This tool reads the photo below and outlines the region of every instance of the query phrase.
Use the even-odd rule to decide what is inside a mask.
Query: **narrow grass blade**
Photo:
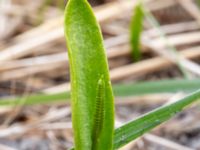
[[[60,92],[62,93],[50,94],[36,94],[24,96],[23,97],[11,98],[0,99],[0,107],[5,106],[10,106],[31,105],[45,104],[49,104],[53,102],[63,102],[67,100],[68,99],[70,99],[70,92]],[[18,102],[23,99],[25,100],[23,104],[22,103],[18,103]]]
[[[67,42],[70,66],[71,85],[72,89],[71,93],[72,97],[72,118],[75,140],[75,149],[80,150],[111,150],[113,145],[112,143],[114,131],[114,108],[113,95],[111,86],[110,81],[108,65],[103,44],[103,41],[99,26],[97,22],[90,6],[87,0],[69,0],[66,8],[65,15],[65,34]]]
[[[197,91],[182,99],[172,104],[166,105],[155,110],[142,116],[137,119],[130,122],[115,130],[114,143],[114,149],[117,149],[125,145],[131,141],[139,137],[145,133],[159,125],[165,121],[169,120],[172,117],[179,112],[185,107],[194,102],[200,99],[200,90]]]
[[[118,84],[113,86],[114,95],[117,96],[121,97],[132,96],[136,96],[149,94],[164,93],[171,93],[180,92],[189,93],[194,91],[200,88],[200,81],[199,79],[193,80],[186,80],[182,79],[184,80],[170,80],[152,81],[124,84]],[[24,105],[28,105],[47,104],[59,102],[65,102],[70,99],[70,92],[65,91],[67,92],[62,92],[54,94],[35,94],[24,97],[10,98],[0,99],[0,107],[3,106],[13,106],[21,104],[19,102],[19,104],[16,102],[21,100],[19,99],[26,99],[25,103],[22,104]]]
[[[189,93],[194,91],[200,88],[200,81],[199,79],[191,80],[183,79],[179,79],[181,80],[167,80],[153,81],[149,81],[136,83],[122,84],[114,85],[113,89],[114,91],[115,96],[124,96],[122,97],[129,96],[135,96],[148,94],[165,93],[169,93],[182,92]]]
[[[131,21],[130,28],[130,43],[132,48],[132,52],[133,58],[135,61],[139,61],[141,59],[140,42],[141,33],[143,28],[143,18],[144,16],[142,8],[143,6],[142,7],[142,3],[140,0],[139,3],[135,6],[134,13],[134,14]]]

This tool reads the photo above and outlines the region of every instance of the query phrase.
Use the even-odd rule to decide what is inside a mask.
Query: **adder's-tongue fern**
[[[109,71],[103,43],[102,37],[99,26],[96,20],[91,8],[86,0],[69,0],[65,12],[65,34],[67,42],[70,66],[70,70],[72,91],[71,95],[72,101],[72,118],[75,140],[75,150],[111,150],[113,146],[114,118],[114,110],[112,89],[110,84]]]

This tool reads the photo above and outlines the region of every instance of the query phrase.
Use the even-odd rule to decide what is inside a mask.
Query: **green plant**
[[[133,58],[135,61],[139,61],[141,58],[141,52],[140,48],[141,40],[141,35],[143,27],[143,20],[145,16],[147,20],[153,27],[155,27],[156,28],[161,38],[162,38],[166,45],[169,49],[174,55],[176,59],[176,63],[186,79],[187,78],[191,77],[189,75],[180,61],[179,55],[175,47],[169,43],[164,32],[160,29],[160,25],[159,23],[153,15],[146,9],[145,8],[143,4],[143,0],[138,0],[136,5],[134,9],[133,17],[131,18],[130,29],[130,43],[132,50],[132,54]]]
[[[114,148],[116,149],[119,148],[133,140],[141,136],[145,133],[159,125],[165,121],[169,120],[172,117],[179,112],[184,108],[190,104],[200,99],[200,90],[197,91],[182,99],[176,102],[171,104],[165,105],[142,116],[137,119],[133,120],[119,128],[115,130],[114,144]]]
[[[72,117],[75,140],[75,150],[110,150],[119,148],[131,141],[170,118],[187,106],[200,98],[200,90],[199,90],[184,98],[176,102],[169,105],[165,105],[137,119],[130,122],[115,130],[113,138],[113,126],[114,114],[112,90],[108,73],[108,67],[103,46],[102,37],[97,23],[96,22],[94,15],[87,1],[85,0],[69,0],[65,13],[65,34],[67,42],[70,64],[70,70],[72,90]]]
[[[65,34],[67,42],[70,65],[71,85],[72,89],[71,93],[72,103],[72,119],[74,131],[75,141],[75,149],[80,150],[112,150],[112,144],[114,128],[114,110],[112,89],[110,83],[108,67],[104,49],[103,46],[103,42],[99,27],[90,6],[86,0],[69,0],[66,8],[65,15]]]
[[[180,92],[189,93],[198,90],[200,84],[200,80],[199,79],[191,80],[180,79],[178,80],[170,80],[152,81],[148,81],[136,83],[122,84],[113,85],[113,91],[115,96],[118,97],[123,97],[124,100],[126,97],[135,96],[141,96],[149,94],[153,94],[172,93]],[[29,105],[48,104],[52,104],[60,102],[65,102],[70,99],[70,92],[68,91],[64,91],[59,93],[51,94],[32,94],[28,96],[9,98],[0,99],[0,107],[4,107],[10,106],[8,107],[23,105]],[[25,99],[24,103],[18,103],[21,99]]]
[[[133,17],[132,17],[130,25],[130,44],[132,48],[132,54],[133,58],[135,61],[139,61],[141,58],[140,41],[140,39],[143,27],[143,19],[144,15],[143,10],[143,5],[141,0],[139,0],[137,5],[135,6],[134,11]]]

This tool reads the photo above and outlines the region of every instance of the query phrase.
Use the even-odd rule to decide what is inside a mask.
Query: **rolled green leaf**
[[[96,20],[91,8],[86,0],[69,0],[65,12],[65,34],[67,42],[70,66],[71,85],[72,111],[72,118],[75,140],[75,150],[111,150],[113,146],[114,118],[114,112],[113,95],[110,81],[108,65],[103,44],[103,41],[99,26]]]

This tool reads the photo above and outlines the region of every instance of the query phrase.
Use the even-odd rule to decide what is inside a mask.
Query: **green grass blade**
[[[114,95],[117,96],[135,96],[148,94],[165,93],[186,92],[184,93],[187,93],[192,92],[200,88],[200,80],[198,79],[192,80],[183,79],[179,80],[167,80],[153,81],[149,81],[136,83],[122,84],[114,85],[113,89],[114,91]]]
[[[170,80],[152,81],[124,84],[118,84],[113,86],[114,95],[117,96],[121,97],[132,96],[136,96],[149,94],[164,93],[169,93],[182,92],[189,93],[194,91],[200,88],[200,81],[199,79],[191,80],[187,80],[181,79],[183,80]],[[66,102],[67,99],[70,99],[70,92],[60,92],[62,93],[50,94],[35,94],[24,97],[10,98],[0,99],[0,107],[3,106],[13,106],[22,104],[20,103],[16,103],[22,99],[26,99],[26,101],[24,101],[23,105],[31,105],[44,104],[48,104],[54,102]]]
[[[80,150],[111,150],[113,145],[112,143],[114,131],[114,106],[112,90],[110,82],[108,65],[107,62],[102,37],[99,26],[97,22],[90,6],[86,0],[69,0],[66,8],[65,15],[65,34],[67,42],[70,66],[70,70],[72,93],[72,118],[75,140],[75,149]],[[94,133],[95,130],[94,127],[98,127],[98,132]],[[96,115],[98,110],[101,115]],[[100,106],[104,110],[98,109]],[[94,134],[97,139],[93,139]],[[97,119],[94,117],[100,117]],[[100,122],[96,120],[101,120]]]
[[[114,148],[117,149],[125,145],[131,141],[139,137],[145,133],[159,125],[165,121],[169,120],[172,117],[177,113],[181,111],[183,108],[196,101],[200,99],[200,90],[197,91],[182,99],[172,104],[166,105],[155,110],[142,116],[137,119],[130,122],[115,130],[114,143]]]
[[[62,93],[50,94],[36,94],[24,96],[23,97],[11,98],[0,99],[0,107],[8,106],[13,107],[11,106],[32,105],[45,104],[49,104],[55,102],[63,102],[67,100],[68,99],[70,99],[70,92],[60,92]],[[23,103],[20,103],[21,100],[24,100]]]
[[[141,59],[140,42],[141,33],[143,28],[143,18],[144,16],[142,8],[143,6],[142,7],[142,3],[141,1],[135,6],[134,13],[134,14],[131,21],[130,28],[130,43],[132,48],[132,52],[133,58],[135,61],[139,61]]]

